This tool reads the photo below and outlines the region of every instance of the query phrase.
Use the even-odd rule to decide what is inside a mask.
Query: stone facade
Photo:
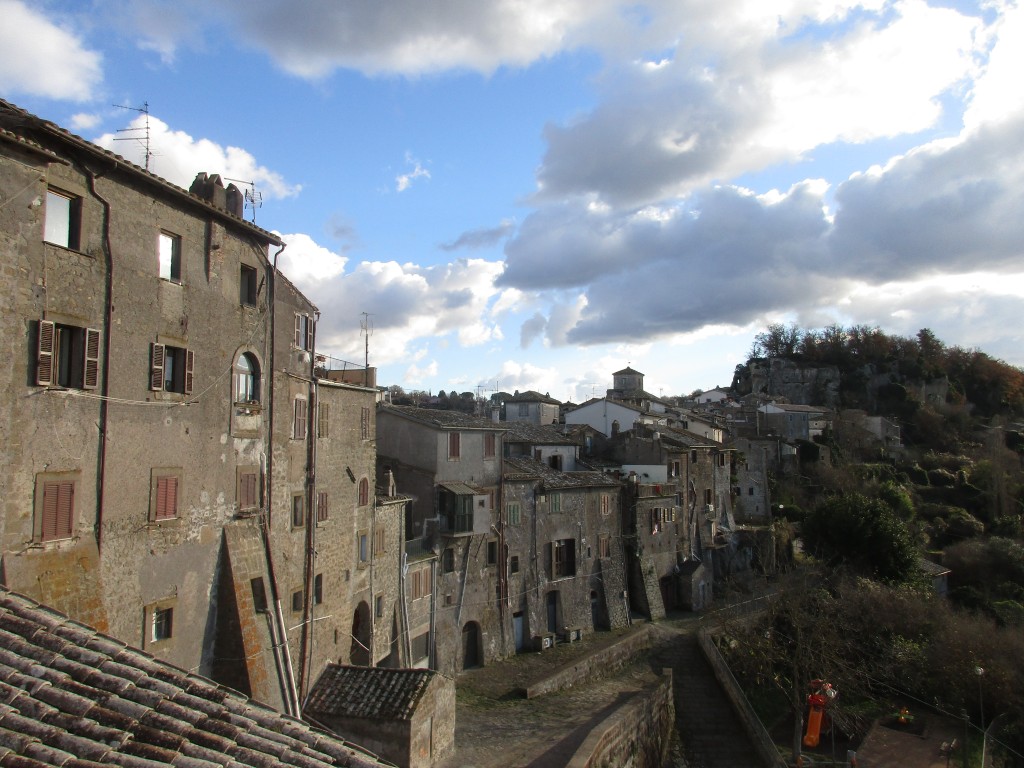
[[[1,343],[10,363],[1,373],[5,402],[0,414],[3,583],[177,666],[220,680],[293,714],[314,670],[335,659],[349,660],[355,601],[384,596],[386,632],[373,642],[372,662],[388,656],[399,597],[402,504],[375,515],[374,388],[318,382],[315,354],[316,308],[275,268],[268,253],[281,239],[241,219],[241,192],[201,173],[188,192],[6,102],[0,102],[0,188],[6,203],[0,210]],[[386,530],[376,585],[354,585],[357,530],[375,526]],[[331,415],[319,423],[318,393]],[[360,480],[371,489],[360,499]],[[326,424],[331,435],[315,437]]]

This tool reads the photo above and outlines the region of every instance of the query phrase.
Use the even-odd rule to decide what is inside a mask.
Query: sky
[[[629,366],[644,373],[646,390],[665,397],[728,384],[767,324],[869,326],[906,337],[928,327],[946,344],[981,350],[1016,366],[1024,366],[1024,9],[1014,0],[640,0],[0,0],[0,96],[187,188],[198,171],[221,174],[259,197],[245,215],[287,242],[278,267],[319,306],[318,349],[342,360],[378,367],[378,384],[435,392],[538,391],[577,402],[605,394],[614,372]]]

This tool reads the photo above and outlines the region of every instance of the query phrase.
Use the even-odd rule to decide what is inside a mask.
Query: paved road
[[[458,699],[455,755],[439,764],[437,768],[562,768],[595,725],[634,695],[657,680],[662,667],[673,668],[678,738],[674,741],[672,765],[678,768],[756,768],[759,762],[696,644],[696,617],[650,625],[657,641],[650,654],[611,676],[594,680],[568,690],[527,701],[520,690],[584,653],[611,644],[636,629],[590,634],[582,643],[560,646],[542,653],[529,653],[461,674],[457,680]]]

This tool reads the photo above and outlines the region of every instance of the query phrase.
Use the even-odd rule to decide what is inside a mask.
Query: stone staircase
[[[651,658],[653,663],[673,670],[676,724],[681,743],[678,750],[685,762],[677,762],[676,766],[690,768],[758,768],[762,764],[730,702],[719,686],[711,667],[701,651],[695,634],[691,632],[675,632],[654,647]]]

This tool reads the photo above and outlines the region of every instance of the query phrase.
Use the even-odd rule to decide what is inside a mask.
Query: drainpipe
[[[310,681],[312,658],[313,590],[315,575],[315,543],[316,511],[314,507],[315,493],[315,469],[317,436],[315,432],[318,391],[315,370],[315,339],[316,327],[319,321],[319,312],[315,312],[315,320],[307,341],[310,355],[306,436],[307,445],[306,486],[305,500],[306,518],[303,589],[303,619],[300,638],[299,677],[298,686],[300,698],[304,699]]]
[[[103,205],[102,239],[105,264],[104,308],[103,329],[103,367],[98,430],[99,443],[97,453],[96,486],[95,537],[98,551],[102,549],[102,524],[104,501],[105,473],[108,419],[109,373],[110,364],[112,315],[114,310],[112,302],[113,286],[113,262],[110,232],[110,222],[111,208],[110,203],[98,193],[96,186],[97,174],[82,166],[88,178],[90,194]]]
[[[283,245],[276,253],[267,273],[268,293],[267,297],[270,319],[270,334],[267,359],[268,381],[267,407],[269,447],[266,457],[266,472],[264,476],[265,496],[265,510],[260,523],[274,608],[271,621],[276,621],[277,631],[272,634],[272,640],[281,654],[284,670],[280,683],[287,714],[299,718],[301,714],[290,652],[274,564],[271,540],[271,527],[273,459],[273,440],[275,387],[276,293],[277,258],[287,245]],[[273,640],[274,633],[279,640]]]

